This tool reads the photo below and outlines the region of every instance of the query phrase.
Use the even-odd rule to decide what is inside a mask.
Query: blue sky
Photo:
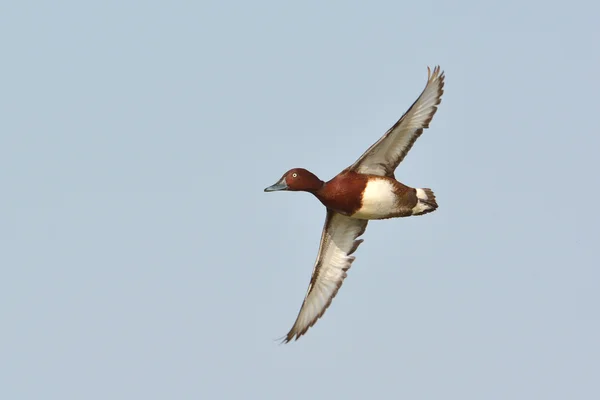
[[[8,399],[389,398],[426,399],[591,399],[600,397],[599,218],[596,209],[600,144],[597,123],[600,60],[598,6],[593,2],[506,1],[493,5],[480,2],[229,2],[30,2],[0,5],[1,82],[0,87],[0,261],[2,276],[0,283],[0,397]],[[440,64],[446,72],[445,95],[433,122],[398,169],[395,177],[409,186],[434,188],[440,208],[431,215],[370,223],[347,279],[326,315],[299,341],[285,346],[273,341],[291,328],[308,284],[326,210],[305,193],[262,193],[291,167],[305,167],[327,180],[352,163],[395,122],[417,97],[426,82],[426,67]]]

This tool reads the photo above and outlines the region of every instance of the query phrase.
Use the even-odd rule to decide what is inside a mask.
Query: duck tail
[[[435,196],[432,190],[428,188],[416,188],[417,203],[412,210],[412,215],[421,215],[429,213],[435,211],[438,207]]]

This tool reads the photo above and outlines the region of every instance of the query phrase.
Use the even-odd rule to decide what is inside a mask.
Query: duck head
[[[324,182],[308,170],[301,168],[294,168],[285,173],[281,178],[281,179],[274,184],[264,189],[265,192],[280,191],[284,190],[291,191],[301,191],[314,192],[318,190],[323,186]]]

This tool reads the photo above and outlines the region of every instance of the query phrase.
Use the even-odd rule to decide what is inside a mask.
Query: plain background
[[[597,2],[481,1],[257,2],[57,1],[5,2],[0,8],[0,275],[0,399],[367,399],[600,399],[600,277],[598,217],[600,28]],[[298,342],[280,346],[276,340],[290,329],[304,296],[315,257],[326,210],[310,194],[262,192],[291,167],[305,167],[327,180],[352,163],[401,116],[425,86],[427,67],[438,64],[447,72],[445,96],[433,122],[398,169],[396,177],[407,185],[434,188],[441,208],[431,215],[370,223],[347,280],[325,316]]]

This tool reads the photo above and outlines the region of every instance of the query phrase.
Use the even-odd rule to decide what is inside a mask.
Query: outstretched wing
[[[355,258],[352,254],[363,241],[356,239],[365,232],[368,221],[347,217],[328,209],[320,243],[319,251],[305,299],[295,322],[292,328],[283,340],[286,343],[301,336],[307,332],[325,312],[333,300],[347,275],[346,272],[350,267]]]
[[[401,118],[349,168],[360,173],[384,176],[393,176],[394,171],[404,158],[424,129],[429,127],[429,124],[437,110],[437,106],[441,101],[445,77],[439,66],[434,68],[433,74],[428,67],[428,83],[419,97]]]

